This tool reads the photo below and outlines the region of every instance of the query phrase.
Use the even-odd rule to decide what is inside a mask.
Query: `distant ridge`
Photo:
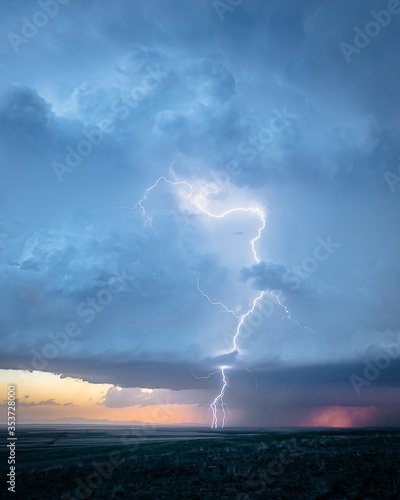
[[[64,418],[48,419],[29,419],[19,418],[16,426],[21,425],[61,424],[72,425],[118,425],[124,426],[130,425],[141,426],[143,425],[163,427],[206,427],[206,424],[189,423],[175,424],[162,424],[164,423],[157,424],[153,422],[135,421],[116,421],[105,419],[89,419],[82,417],[62,417]],[[0,423],[5,424],[7,420],[1,419]]]

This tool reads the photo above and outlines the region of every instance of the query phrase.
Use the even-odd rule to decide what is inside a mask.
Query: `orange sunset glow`
[[[335,406],[331,407],[323,407],[314,409],[306,419],[300,424],[306,427],[324,427],[343,428],[367,426],[378,410],[374,407],[348,407]]]
[[[208,408],[201,408],[196,404],[158,404],[146,405],[141,404],[118,408],[111,408],[104,405],[104,398],[108,390],[115,387],[109,384],[96,384],[68,377],[63,378],[59,375],[41,372],[23,372],[16,370],[0,370],[0,379],[3,383],[0,397],[2,401],[6,399],[4,388],[11,383],[16,386],[19,403],[18,408],[18,418],[21,422],[33,420],[46,419],[50,420],[79,418],[100,420],[104,419],[117,422],[126,422],[133,421],[154,423],[161,425],[187,423],[207,423],[208,417]],[[152,389],[141,389],[142,394],[152,394]]]

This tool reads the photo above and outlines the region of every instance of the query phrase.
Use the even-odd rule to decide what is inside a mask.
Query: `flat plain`
[[[400,429],[233,429],[128,427],[38,426],[20,426],[18,430],[16,494],[7,494],[6,475],[8,468],[5,444],[1,449],[0,466],[4,498],[39,499],[108,499],[129,498],[154,500],[190,498],[197,499],[310,499],[321,500],[336,499],[369,500],[400,499]],[[2,431],[0,438],[6,444],[6,434]]]

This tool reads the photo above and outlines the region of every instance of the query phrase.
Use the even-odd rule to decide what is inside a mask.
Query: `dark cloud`
[[[32,402],[18,401],[17,405],[23,407],[44,406],[61,406],[52,399],[48,399],[48,400],[37,402]],[[7,407],[8,403],[6,399],[0,406]]]
[[[302,281],[298,280],[300,286],[294,286],[298,282],[294,280],[294,276],[285,265],[268,261],[262,261],[259,263],[250,267],[246,267],[241,270],[241,279],[246,282],[250,281],[253,287],[258,290],[281,291],[286,293],[292,291],[295,287],[297,291],[300,287],[303,293],[306,292],[309,287],[307,281],[303,280]]]

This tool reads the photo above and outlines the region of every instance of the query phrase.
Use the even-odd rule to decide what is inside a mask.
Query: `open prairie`
[[[357,430],[241,429],[171,428],[95,427],[87,428],[68,426],[46,428],[25,426],[19,428],[16,450],[16,498],[31,499],[112,499],[116,498],[155,499],[187,498],[202,499],[341,499],[363,499],[378,500],[400,498],[400,430],[363,429]],[[3,479],[6,473],[7,456],[2,456],[1,467]]]

